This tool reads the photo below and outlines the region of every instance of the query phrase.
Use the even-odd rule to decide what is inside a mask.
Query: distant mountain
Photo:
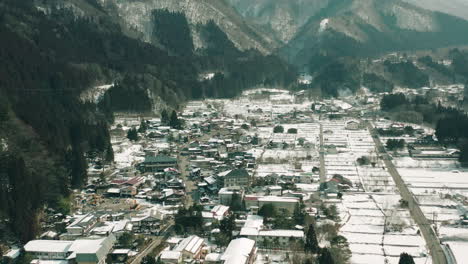
[[[452,1],[445,3],[441,1],[411,0],[402,1],[398,0],[312,0],[290,1],[262,0],[257,1],[241,0],[228,0],[246,19],[272,33],[278,40],[283,42],[284,46],[280,50],[281,55],[298,65],[308,65],[318,54],[336,57],[352,55],[373,55],[385,52],[436,48],[454,45],[468,44],[468,21],[462,19],[467,11],[466,4],[462,0],[453,1],[454,6],[450,6]]]
[[[273,0],[258,0],[254,1],[250,0],[226,0],[232,5],[249,21],[266,31],[271,33],[273,36],[284,44],[288,42],[295,37],[298,32],[308,21],[310,17],[314,16],[322,9],[328,6],[330,0],[297,0],[293,1],[281,0],[277,1]]]
[[[468,1],[464,0],[451,0],[447,1],[433,0],[404,0],[404,1],[428,10],[436,11],[448,14],[459,17],[464,19],[468,19]]]
[[[339,1],[330,2],[328,7],[323,9],[308,21],[297,34],[295,38],[282,49],[283,54],[293,58],[294,62],[302,65],[308,64],[310,59],[317,53],[326,54],[330,56],[369,55],[375,55],[384,52],[439,48],[454,45],[468,44],[468,21],[442,13],[429,11],[404,2],[397,1],[356,0],[343,3]]]

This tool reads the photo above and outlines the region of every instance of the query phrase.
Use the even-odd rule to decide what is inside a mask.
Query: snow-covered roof
[[[303,238],[304,236],[304,232],[300,230],[260,230],[258,234],[259,236],[278,237],[288,237]]]
[[[244,227],[253,228],[261,228],[263,225],[263,217],[258,215],[248,215],[246,221],[244,225]]]
[[[160,256],[161,260],[179,260],[181,257],[182,253],[179,251],[165,250],[164,252],[163,250]]]
[[[204,240],[197,236],[193,235],[191,236],[186,238],[173,250],[176,251],[187,251],[194,254],[201,248],[204,242]]]
[[[255,241],[250,239],[244,238],[239,238],[231,241],[226,249],[225,253],[222,255],[221,260],[223,260],[225,264],[237,264],[237,263],[241,264],[245,263],[248,258],[250,254],[253,250],[255,246]]]
[[[211,261],[212,262],[219,262],[221,260],[222,254],[218,253],[211,253],[207,254],[205,258],[205,262]]]
[[[257,236],[259,232],[259,229],[254,227],[242,227],[240,232],[240,236]]]
[[[32,240],[27,243],[24,247],[25,251],[28,252],[40,252],[61,253],[67,253],[73,243],[73,241],[69,241],[49,240]]]
[[[212,214],[213,212],[213,215],[218,216],[224,216],[229,209],[229,207],[227,206],[222,205],[218,205],[214,207],[211,211]]]

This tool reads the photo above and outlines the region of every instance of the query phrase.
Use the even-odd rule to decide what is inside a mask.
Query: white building
[[[164,263],[179,263],[186,260],[197,260],[202,259],[205,253],[203,250],[205,243],[203,239],[197,236],[193,235],[179,241],[181,242],[171,250],[167,250],[163,251],[160,257]]]
[[[231,241],[226,249],[225,253],[221,256],[221,260],[223,264],[251,264],[255,262],[257,250],[255,241],[250,239],[244,238],[239,238]]]
[[[114,236],[110,235],[109,237],[97,239],[81,239],[73,241],[49,240],[33,240],[29,242],[24,246],[24,250],[42,263],[44,261],[74,261],[78,264],[104,264],[108,253],[110,252],[116,240]]]

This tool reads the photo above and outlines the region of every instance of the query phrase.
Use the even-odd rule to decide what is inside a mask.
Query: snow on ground
[[[453,241],[449,241],[451,242],[446,242],[446,243],[454,256],[458,264],[459,263],[466,263],[466,262],[468,259],[468,241],[459,241],[455,242]]]
[[[119,145],[113,145],[114,155],[114,159],[117,168],[123,168],[127,167],[132,166],[135,162],[144,160],[144,158],[140,156],[142,152],[142,146],[137,144],[133,144],[129,141],[125,141]]]

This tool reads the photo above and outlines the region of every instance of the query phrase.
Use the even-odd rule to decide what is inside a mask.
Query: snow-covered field
[[[343,225],[339,232],[348,239],[352,254],[351,263],[359,264],[376,263],[398,263],[399,257],[402,252],[406,252],[415,257],[416,263],[431,263],[431,259],[426,257],[427,251],[424,239],[417,231],[417,226],[412,219],[408,210],[400,207],[400,196],[392,178],[385,167],[384,163],[378,159],[372,137],[367,129],[357,130],[347,130],[345,121],[329,121],[323,123],[324,139],[324,146],[337,146],[337,152],[327,151],[325,155],[327,178],[331,178],[336,174],[342,175],[352,181],[357,190],[364,193],[344,193],[342,203],[337,205]],[[366,155],[374,165],[358,165],[357,159]]]
[[[431,260],[426,257],[427,252],[424,239],[417,233],[417,229],[407,210],[397,208],[398,206],[396,202],[400,195],[355,193],[343,196],[342,206],[346,211],[345,223],[339,232],[348,239],[352,254],[351,263],[361,264],[374,263],[385,263],[386,258],[391,263],[398,263],[399,256],[402,252],[406,252],[415,257],[416,263],[431,263]],[[384,233],[385,225],[387,226],[387,231]]]

